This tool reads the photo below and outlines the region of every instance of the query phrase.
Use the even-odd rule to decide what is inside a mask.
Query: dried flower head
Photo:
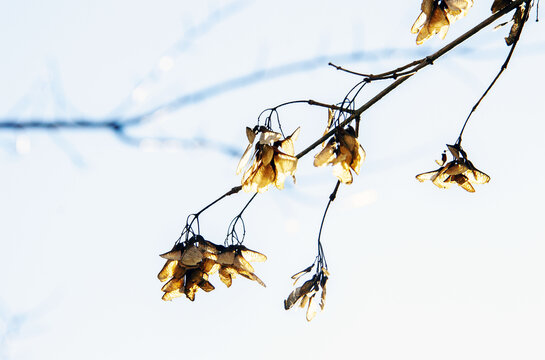
[[[447,155],[443,152],[441,161],[435,161],[441,166],[437,170],[416,175],[416,179],[422,182],[428,180],[440,188],[448,188],[454,183],[458,185],[468,192],[476,192],[472,184],[484,184],[490,182],[490,177],[476,168],[468,158],[466,153],[459,144],[453,145],[446,145],[454,159],[447,163]]]
[[[301,286],[292,291],[284,302],[285,309],[288,310],[297,304],[301,308],[307,307],[306,318],[309,322],[315,317],[319,307],[322,311],[325,306],[326,288],[326,284],[329,276],[329,272],[323,267],[309,280],[308,280]],[[299,278],[311,271],[314,266],[314,264],[293,276],[295,286]],[[322,292],[317,296],[320,291]],[[318,298],[320,299],[318,304]]]
[[[465,16],[469,10],[473,5],[473,0],[423,0],[421,6],[422,11],[411,28],[411,32],[415,34],[418,33],[416,41],[418,46],[436,34],[442,39],[444,39],[449,29],[449,26],[458,19]]]
[[[239,274],[266,286],[254,273],[253,269],[247,261],[266,261],[266,256],[258,252],[249,249],[242,245],[234,245],[226,247],[207,241],[200,235],[195,235],[185,242],[176,244],[172,250],[160,256],[168,260],[157,276],[161,282],[168,282],[161,288],[164,293],[162,299],[168,301],[183,295],[194,302],[196,292],[201,289],[208,293],[216,288],[209,282],[209,276],[218,272],[221,280],[227,285],[225,280],[228,273],[230,287],[231,278]]]
[[[270,184],[274,184],[278,189],[283,189],[285,180],[288,175],[292,176],[295,183],[295,178],[294,174],[297,166],[297,159],[294,152],[294,142],[297,138],[299,134],[300,128],[296,129],[293,134],[284,139],[281,133],[274,132],[263,126],[252,129],[246,127],[246,132],[249,143],[237,167],[237,173],[239,175],[253,156],[253,164],[247,169],[242,178],[242,189],[247,192],[263,192],[267,190]],[[257,134],[261,134],[253,152],[252,149]]]
[[[359,143],[354,128],[349,125],[346,129],[338,128],[336,132],[324,147],[321,152],[316,155],[314,161],[314,166],[318,167],[325,166],[329,164],[333,165],[333,173],[340,181],[346,184],[351,184],[353,180],[351,169],[358,175],[362,164],[365,159],[366,154],[363,148]]]

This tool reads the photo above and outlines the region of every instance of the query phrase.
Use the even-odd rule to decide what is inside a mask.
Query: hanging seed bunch
[[[298,137],[301,128],[297,128],[291,135],[286,138],[280,133],[275,132],[264,126],[256,126],[254,129],[246,128],[246,133],[249,143],[237,167],[237,174],[240,174],[250,161],[252,160],[251,164],[244,173],[241,181],[242,189],[246,192],[257,192],[261,193],[268,190],[269,185],[273,184],[280,190],[284,188],[285,179],[290,175],[295,183],[295,174],[298,159],[295,157],[294,144]],[[258,134],[259,138],[254,148],[254,142]]]
[[[256,262],[262,262],[266,260],[266,256],[258,252],[249,249],[242,245],[232,245],[228,246],[218,245],[206,240],[201,235],[194,235],[185,242],[176,244],[172,250],[159,256],[167,260],[164,266],[158,275],[159,280],[167,283],[161,288],[164,293],[162,299],[166,301],[185,295],[189,300],[194,301],[196,292],[201,289],[208,293],[216,288],[209,281],[209,277],[218,272],[220,279],[228,288],[232,283],[232,279],[240,275],[265,286],[262,280],[254,274],[254,270],[249,261]]]
[[[476,192],[472,184],[484,184],[490,182],[490,177],[482,171],[478,170],[468,158],[466,152],[462,149],[460,143],[453,145],[446,145],[453,158],[451,162],[447,162],[447,156],[444,151],[441,160],[435,160],[440,167],[439,169],[417,175],[416,179],[422,182],[429,180],[438,187],[444,189],[449,188],[453,184],[457,185],[469,192]]]
[[[308,280],[291,292],[286,300],[284,300],[284,306],[286,310],[288,310],[297,305],[301,308],[307,307],[306,318],[309,322],[316,316],[318,309],[323,310],[325,306],[326,290],[326,284],[330,274],[324,266],[317,265],[316,272],[311,279]],[[292,276],[295,286],[300,278],[312,271],[315,265],[314,264]]]

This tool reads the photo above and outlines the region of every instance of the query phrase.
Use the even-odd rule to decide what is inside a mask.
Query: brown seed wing
[[[284,302],[285,310],[288,310],[294,306],[303,295],[301,293],[301,287],[299,287],[292,291]]]
[[[241,254],[243,255],[245,259],[251,262],[263,262],[267,260],[267,256],[259,252],[243,247],[241,250]]]
[[[235,256],[235,252],[233,251],[228,251],[218,254],[217,261],[219,264],[224,265],[232,265],[234,262]]]
[[[183,287],[184,285],[184,279],[183,277],[178,279],[174,278],[172,279],[168,282],[162,287],[161,291],[166,292],[171,292],[179,289]]]
[[[203,256],[202,251],[198,248],[196,246],[192,245],[193,246],[190,246],[183,252],[181,260],[182,264],[186,265],[187,266],[194,266],[201,262],[203,258]]]
[[[261,151],[263,165],[269,165],[273,158],[274,154],[274,149],[272,146],[268,145],[263,145],[262,152]]]
[[[353,180],[349,165],[347,163],[343,162],[339,162],[333,166],[333,174],[343,183],[347,184],[351,184]]]
[[[254,268],[252,266],[242,255],[238,254],[235,257],[233,265],[234,265],[237,270],[243,270],[252,273],[254,272]]]
[[[170,260],[181,260],[182,251],[180,250],[172,250],[168,252],[160,255],[162,258]]]
[[[237,166],[236,173],[237,175],[241,173],[243,169],[247,164],[254,153],[252,150],[253,150],[253,145],[251,142],[247,147],[240,160]]]
[[[173,277],[174,272],[178,264],[178,261],[174,260],[167,260],[161,271],[160,271],[158,275],[158,279],[162,282],[163,282],[172,277]]]
[[[469,182],[477,184],[484,184],[489,182],[490,181],[490,177],[486,174],[477,169],[474,168],[473,170],[469,170],[463,175],[466,175],[469,180]]]
[[[436,176],[441,169],[438,169],[438,170],[427,172],[416,175],[416,179],[421,182],[423,182],[427,180],[430,180]]]
[[[166,301],[170,301],[173,299],[181,296],[185,294],[184,293],[185,289],[183,287],[176,290],[163,294],[162,299],[162,300]]]
[[[318,308],[318,304],[316,302],[316,293],[314,293],[310,298],[308,302],[308,306],[306,314],[306,320],[310,322],[316,316]]]
[[[319,167],[324,166],[332,162],[335,158],[335,149],[334,144],[329,144],[316,155],[315,154],[314,165],[315,167]]]
[[[243,270],[238,270],[238,274],[250,280],[258,282],[258,283],[264,287],[266,287],[266,284],[256,275],[254,273]]]
[[[256,135],[252,129],[248,127],[246,127],[246,132],[247,138],[250,144],[250,146],[254,142]]]
[[[219,271],[219,277],[222,282],[229,288],[232,284],[232,275],[226,269],[222,267]]]
[[[206,280],[202,280],[199,284],[198,286],[203,290],[206,292],[209,292],[215,289],[215,288],[210,282]]]

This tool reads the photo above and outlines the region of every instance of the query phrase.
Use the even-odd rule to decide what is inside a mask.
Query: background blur
[[[488,28],[402,85],[364,114],[359,139],[369,155],[353,185],[342,186],[326,220],[322,239],[331,274],[326,309],[308,324],[301,309],[283,310],[283,301],[292,290],[290,276],[313,262],[320,219],[335,181],[330,168],[312,168],[313,152],[299,162],[296,185],[281,191],[271,189],[252,203],[244,218],[247,226],[246,245],[268,255],[268,262],[254,266],[268,288],[238,277],[229,290],[214,276],[215,292],[198,292],[194,304],[184,298],[164,303],[156,276],[165,261],[157,255],[170,249],[190,215],[241,181],[234,170],[246,143],[244,127],[253,125],[262,109],[290,100],[309,99],[331,103],[339,102],[359,78],[328,68],[328,60],[360,72],[379,73],[432,53],[488,16],[491,1],[477,1],[467,16],[452,26],[445,42],[434,38],[418,48],[410,28],[420,12],[420,1],[196,1],[53,1],[0,1],[0,119],[123,119],[147,113],[144,123],[128,129],[124,140],[108,130],[0,131],[0,359],[127,359],[192,358],[252,359],[356,357],[370,359],[543,359],[545,330],[545,253],[543,140],[545,131],[543,93],[545,46],[544,32],[533,13],[506,73],[477,110],[466,130],[463,145],[473,163],[493,179],[470,194],[456,187],[446,191],[415,180],[415,174],[434,169],[446,143],[453,144],[468,112],[499,69],[509,49],[503,40],[510,28]],[[299,125],[302,129],[295,150],[302,149],[323,133],[328,111],[302,104],[280,109],[283,128],[289,134]],[[229,223],[250,197],[242,193],[219,203],[201,216],[202,235],[216,243],[222,243]],[[372,97],[387,83],[374,83],[366,89],[357,105]]]

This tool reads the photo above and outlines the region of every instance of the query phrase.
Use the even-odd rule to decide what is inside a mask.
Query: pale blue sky
[[[180,149],[176,143],[127,145],[107,131],[0,132],[0,290],[0,359],[35,359],[276,358],[457,359],[544,359],[545,314],[545,226],[543,222],[543,136],[545,132],[542,91],[545,44],[541,23],[530,21],[507,72],[479,108],[464,134],[464,146],[474,164],[493,178],[471,195],[456,187],[446,191],[415,180],[415,174],[432,169],[446,144],[454,142],[467,113],[499,68],[508,50],[503,40],[508,28],[484,31],[401,86],[363,115],[360,140],[369,155],[353,185],[341,187],[327,218],[322,239],[331,274],[326,308],[308,325],[301,310],[283,310],[283,300],[292,291],[290,276],[313,262],[320,219],[335,181],[329,168],[312,168],[312,154],[300,160],[296,185],[257,197],[245,216],[247,231],[246,245],[267,254],[268,262],[254,266],[268,288],[240,278],[228,289],[214,276],[215,292],[198,294],[194,304],[183,298],[163,303],[157,274],[164,261],[156,255],[170,249],[188,216],[240,181],[234,172],[239,159],[215,148]],[[417,48],[409,29],[419,13],[420,1],[278,1],[274,2],[209,0],[196,3],[184,1],[24,1],[0,3],[0,118],[126,117],[149,111],[178,98],[260,71],[304,63],[204,99],[155,114],[144,126],[129,130],[135,136],[192,139],[198,137],[242,151],[246,145],[244,126],[252,126],[262,109],[290,100],[310,98],[329,103],[338,102],[358,79],[326,66],[329,60],[362,72],[379,73],[430,53],[445,44],[436,38]],[[286,133],[302,126],[296,149],[302,149],[323,133],[326,111],[297,104],[279,112]],[[200,220],[204,237],[221,244],[230,221],[250,197],[242,193],[211,208]],[[467,17],[454,24],[445,41],[450,41],[489,15],[489,2],[478,1]],[[359,103],[373,96],[383,85],[369,86]],[[305,63],[315,58],[324,63]]]

